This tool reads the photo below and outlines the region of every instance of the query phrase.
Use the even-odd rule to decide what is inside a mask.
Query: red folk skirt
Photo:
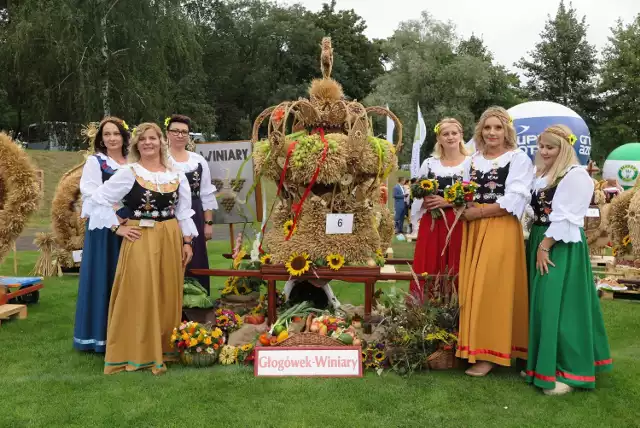
[[[429,275],[442,274],[457,275],[459,271],[462,238],[463,232],[463,220],[459,219],[452,231],[449,242],[443,254],[448,233],[455,220],[456,213],[451,207],[443,210],[444,218],[433,219],[430,212],[424,213],[420,221],[420,225],[414,254],[413,269],[418,277],[425,272]],[[421,279],[419,284],[414,281],[410,282],[410,293],[421,302],[423,301],[425,281]],[[429,285],[429,296],[433,295],[434,280],[430,280]],[[457,278],[453,285],[457,288]],[[434,226],[432,231],[432,222]]]

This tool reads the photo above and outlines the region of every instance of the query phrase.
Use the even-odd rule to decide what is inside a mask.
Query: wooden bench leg
[[[268,325],[272,325],[277,319],[277,301],[276,280],[268,280],[268,304],[267,317]]]
[[[371,334],[372,330],[371,321],[371,317],[373,301],[374,296],[375,280],[367,280],[365,283],[365,293],[364,316],[364,334]]]

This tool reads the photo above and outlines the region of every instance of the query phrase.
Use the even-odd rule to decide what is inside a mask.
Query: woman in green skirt
[[[576,140],[570,129],[560,124],[546,129],[538,138],[537,169],[532,200],[534,221],[528,242],[527,255],[530,295],[529,349],[526,376],[527,381],[544,390],[546,395],[561,395],[578,388],[591,389],[595,387],[595,373],[610,371],[612,366],[608,342],[599,301],[593,278],[583,225],[594,189],[593,180],[579,164],[573,146]]]

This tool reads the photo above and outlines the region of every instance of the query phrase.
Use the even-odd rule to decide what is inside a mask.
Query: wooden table
[[[336,272],[327,267],[316,268],[299,277],[292,277],[287,271],[284,265],[262,265],[260,270],[205,269],[190,269],[191,274],[205,276],[213,276],[258,277],[268,282],[268,310],[267,317],[270,324],[275,322],[277,318],[277,310],[276,303],[277,299],[276,286],[276,281],[287,281],[291,279],[312,280],[316,279],[337,280],[352,283],[364,283],[365,300],[364,307],[364,313],[365,333],[371,333],[371,326],[370,322],[375,291],[375,285],[377,281],[386,280],[413,280],[411,272],[401,273],[380,273],[380,267],[360,267],[344,266]],[[400,259],[390,259],[387,264],[404,264],[412,261]]]

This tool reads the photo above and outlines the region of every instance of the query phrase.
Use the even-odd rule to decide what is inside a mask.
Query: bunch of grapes
[[[217,191],[220,191],[223,187],[223,181],[220,179],[214,178],[211,180],[213,185],[216,187]]]
[[[224,207],[225,212],[230,213],[235,205],[236,202],[234,197],[226,197],[219,201],[220,206]]]
[[[231,182],[232,190],[234,190],[236,192],[240,192],[244,186],[246,179],[232,179]]]

